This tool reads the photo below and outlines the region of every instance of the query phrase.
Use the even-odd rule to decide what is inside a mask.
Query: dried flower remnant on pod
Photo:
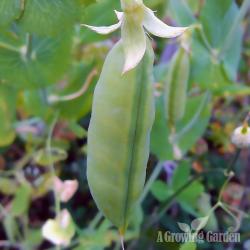
[[[125,61],[123,71],[125,73],[136,67],[140,62],[145,54],[146,48],[146,31],[152,34],[152,35],[164,38],[174,38],[184,33],[188,28],[186,27],[173,27],[166,24],[156,17],[153,11],[144,5],[142,1],[122,1],[122,6],[123,12],[115,11],[116,15],[118,19],[118,23],[110,26],[102,26],[98,27],[87,25],[83,25],[100,34],[108,34],[117,30],[117,29],[121,28],[121,39],[123,44],[123,48],[125,55]]]

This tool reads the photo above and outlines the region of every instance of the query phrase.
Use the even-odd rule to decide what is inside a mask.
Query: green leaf
[[[87,137],[87,131],[80,125],[76,122],[72,121],[70,122],[69,123],[69,128],[78,138],[82,138]]]
[[[141,206],[139,205],[137,205],[133,211],[133,214],[131,216],[131,225],[130,223],[131,229],[129,230],[133,229],[136,232],[140,232],[141,226],[143,222],[144,216],[143,210]]]
[[[186,111],[185,115],[182,121],[177,126],[176,139],[182,152],[185,154],[188,150],[190,150],[199,138],[201,138],[207,127],[211,116],[211,112],[212,106],[210,103],[211,97],[209,93],[205,93],[199,96],[190,97],[187,104]]]
[[[73,249],[76,250],[80,250],[84,249],[93,250],[102,250],[106,248],[107,247],[111,246],[112,242],[116,240],[118,236],[117,237],[117,233],[113,230],[102,230],[88,231],[86,230],[79,240],[80,241],[80,245],[77,247]]]
[[[174,190],[178,190],[181,186],[187,182],[189,178],[190,172],[191,168],[190,170],[191,164],[188,162],[182,162],[176,169],[173,176],[172,182],[172,186]]]
[[[155,119],[153,127],[151,133],[151,151],[161,160],[169,160],[173,159],[172,151],[172,147],[169,142],[169,131],[166,120],[165,119],[165,115],[164,102],[162,97],[156,99],[156,108]]]
[[[26,230],[25,245],[30,247],[28,248],[30,249],[34,249],[42,243],[43,239],[43,236],[42,238],[40,227],[39,229],[35,229],[34,228]]]
[[[191,65],[192,63],[191,74],[191,83],[198,83],[202,90],[210,90],[215,92],[221,87],[229,86],[232,84],[228,76],[225,71],[222,63],[216,57],[216,55],[213,55],[199,39],[195,36],[192,44]],[[217,48],[217,52],[213,53],[219,53]],[[200,56],[202,53],[202,57]]]
[[[225,51],[221,58],[226,71],[228,77],[232,80],[236,80],[238,67],[239,65],[241,54],[243,38],[243,31],[240,25],[233,31],[234,33],[230,37],[231,41],[227,41],[228,35],[231,31],[232,27],[232,23],[237,17],[239,10],[237,5],[235,1],[229,0],[222,1],[212,0],[208,0],[201,12],[201,20],[204,30],[206,36],[212,48],[218,51],[224,50],[224,47],[227,46]]]
[[[73,25],[78,17],[78,8],[81,7],[76,4],[76,1],[70,0],[26,0],[24,13],[22,17],[19,22],[23,29],[28,32],[44,36],[53,35],[58,34],[62,32],[64,33],[68,31],[69,29],[73,29]]]
[[[207,0],[204,7],[202,8],[201,17],[202,24],[204,28],[205,33],[209,41],[214,48],[219,48],[222,44],[231,26],[233,18],[232,14],[230,13],[229,12],[232,6],[232,0],[225,0],[221,1],[215,0]]]
[[[19,216],[27,212],[28,209],[30,204],[31,194],[31,187],[26,184],[24,184],[16,190],[16,193],[14,198],[12,204],[11,214],[14,216]]]
[[[183,154],[190,150],[195,143],[202,135],[206,129],[208,125],[211,114],[211,105],[208,104],[210,99],[208,94],[204,94],[202,95],[188,98],[186,110],[185,115],[182,121],[177,124],[177,129],[176,133],[178,137],[178,145]],[[169,130],[166,122],[164,118],[163,100],[162,96],[156,100],[156,110],[155,123],[154,123],[151,135],[151,151],[161,160],[169,160],[173,159],[172,146],[169,142]]]
[[[11,179],[2,177],[0,177],[0,193],[7,195],[10,195],[15,194],[15,193],[17,189],[17,185],[15,181]]]
[[[0,27],[2,27],[8,25],[16,18],[17,18],[20,13],[21,9],[21,1],[19,0],[1,0],[0,3]]]
[[[3,147],[9,145],[14,141],[15,137],[15,130],[13,126],[13,123],[15,119],[16,103],[16,93],[14,89],[5,85],[1,84],[0,85],[0,124],[1,122],[0,131],[0,147]]]
[[[69,64],[71,49],[71,34],[64,34],[55,38],[39,38],[35,36],[28,36],[5,32],[5,33],[0,34],[0,73],[1,77],[17,87],[24,89],[25,88],[39,88],[54,83],[62,77]]]
[[[187,207],[187,205],[192,208],[194,208],[198,198],[204,190],[204,188],[199,181],[194,181],[191,185],[184,190],[178,197],[178,201],[182,204],[184,204],[184,207]],[[190,179],[191,165],[189,162],[182,162],[176,169],[174,173],[172,185],[173,190],[176,191],[181,187]]]
[[[165,0],[145,0],[144,2],[146,6],[150,8],[150,9],[154,9],[165,3]]]
[[[23,91],[22,97],[23,107],[26,113],[29,115],[37,116],[42,118],[46,120],[54,111],[52,107],[49,104],[47,100],[47,90],[43,88],[37,88],[39,89],[35,89],[27,90]]]
[[[180,248],[180,250],[196,250],[196,243],[192,242],[187,242],[183,244],[182,244]]]
[[[169,3],[169,12],[173,18],[177,21],[179,25],[188,26],[195,22],[196,20],[192,11],[186,1],[182,1],[170,0]]]
[[[218,223],[217,219],[215,215],[215,213],[212,209],[211,195],[207,193],[201,193],[203,194],[199,197],[197,205],[197,209],[201,217],[202,216],[208,216],[206,215],[210,214],[210,217],[207,224],[205,228],[208,231],[218,231]],[[210,212],[212,211],[212,213]]]
[[[151,188],[151,191],[155,198],[160,201],[162,202],[167,200],[173,192],[172,188],[169,187],[165,182],[158,180],[154,182]]]

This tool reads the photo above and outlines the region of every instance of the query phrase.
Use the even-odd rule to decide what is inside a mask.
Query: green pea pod
[[[149,153],[150,134],[154,119],[155,110],[152,83],[153,52],[149,45],[141,63],[134,69],[122,75],[124,60],[124,55],[121,41],[111,50],[107,57],[99,80],[95,89],[91,121],[88,133],[88,148],[87,173],[88,181],[92,195],[98,207],[108,219],[124,233],[128,225],[130,215],[134,208],[143,189],[146,173],[146,169]]]
[[[182,119],[185,113],[187,94],[187,90],[190,71],[190,63],[189,56],[186,51],[181,47],[174,57],[170,65],[164,93],[165,109],[166,117],[170,126],[174,127],[176,123]]]

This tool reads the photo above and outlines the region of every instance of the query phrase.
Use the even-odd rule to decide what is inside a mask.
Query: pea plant
[[[249,96],[250,0],[119,0],[0,0],[0,219],[0,249],[19,249],[23,250],[46,249],[102,250],[165,249],[195,250],[200,249],[248,249],[250,244],[249,233],[249,166],[250,127]],[[204,237],[210,232],[240,235],[239,241]],[[183,232],[190,236],[189,240],[169,240],[170,235]]]

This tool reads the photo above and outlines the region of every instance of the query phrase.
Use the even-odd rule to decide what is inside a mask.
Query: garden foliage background
[[[78,191],[70,201],[61,205],[69,210],[73,218],[77,233],[69,249],[97,250],[102,249],[119,249],[119,238],[116,231],[108,221],[101,217],[90,194],[86,178],[87,131],[90,117],[93,92],[107,52],[119,39],[119,32],[106,36],[96,34],[79,25],[82,23],[94,25],[107,25],[117,22],[113,9],[120,10],[120,1],[108,0],[92,1],[86,0],[0,0],[0,203],[0,249],[49,249],[54,247],[42,238],[41,228],[47,219],[54,217],[54,197],[51,188],[51,180],[54,175],[50,165],[52,159],[57,175],[64,179],[77,179],[79,183]],[[228,0],[148,0],[144,3],[152,9],[157,11],[157,15],[169,24],[176,26],[191,26],[189,33],[189,51],[191,65],[188,89],[188,98],[185,115],[177,126],[178,147],[184,157],[179,162],[173,161],[176,154],[168,140],[169,132],[164,116],[162,91],[167,78],[169,65],[179,46],[179,40],[151,38],[155,52],[154,82],[156,107],[156,116],[151,137],[151,152],[147,172],[148,185],[143,202],[135,213],[133,223],[126,237],[127,249],[179,249],[180,245],[176,243],[156,243],[158,230],[179,232],[178,222],[184,222],[188,224],[195,218],[205,216],[215,203],[226,177],[223,172],[234,157],[237,149],[231,144],[230,137],[233,129],[241,124],[249,111],[250,77],[250,23],[249,14],[240,1]],[[205,243],[199,244],[198,249],[250,249],[250,179],[249,150],[245,149],[240,154],[234,166],[235,175],[223,191],[223,202],[234,208],[234,212],[240,210],[232,217],[220,209],[214,212],[205,230],[225,231],[236,223],[240,224],[241,244]],[[163,212],[155,224],[148,228],[144,226],[153,216],[157,218],[159,211]],[[198,175],[199,177],[185,188],[185,183]],[[52,144],[51,154],[47,147],[48,139]],[[51,134],[51,129],[56,116],[56,124]],[[184,184],[184,188],[180,193],[176,193]]]

